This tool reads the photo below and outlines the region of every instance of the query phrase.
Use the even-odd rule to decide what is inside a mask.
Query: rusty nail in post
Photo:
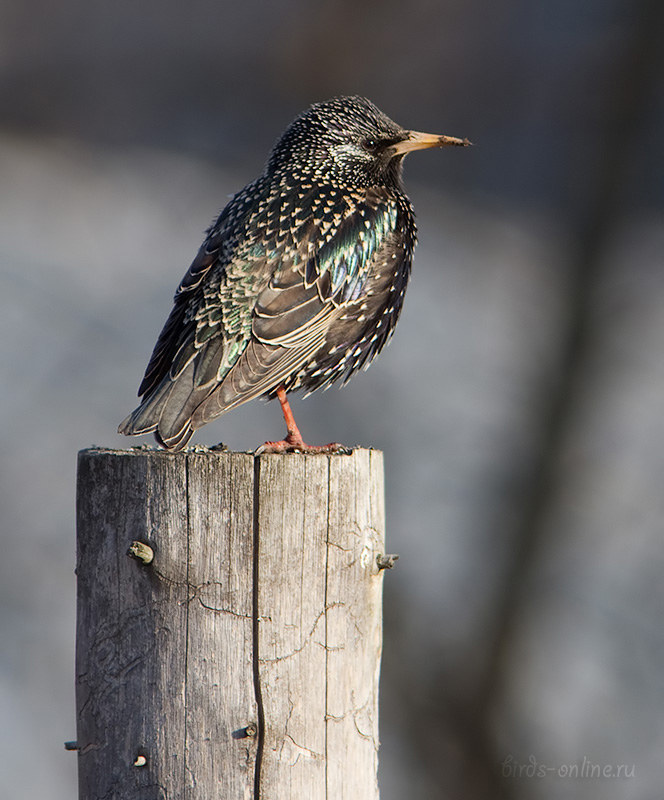
[[[245,733],[246,737],[252,737],[256,736],[257,730],[257,726],[253,723],[251,723],[247,725],[245,729]]]
[[[379,554],[376,559],[379,570],[388,569],[392,569],[395,563],[399,558],[399,554]]]
[[[65,750],[70,751],[74,751],[78,750],[78,745],[77,741],[66,741],[65,743],[64,741],[64,746]]]
[[[126,554],[140,561],[144,564],[150,564],[154,557],[154,553],[151,547],[139,541],[133,541]]]
[[[138,755],[136,758],[135,763],[134,761],[133,766],[138,767],[142,767],[146,766],[147,762],[147,758],[143,755]]]

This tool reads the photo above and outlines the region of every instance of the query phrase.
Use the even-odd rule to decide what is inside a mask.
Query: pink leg
[[[304,442],[296,423],[283,384],[277,388],[277,397],[280,402],[287,429],[287,435],[284,440],[273,442],[268,441],[256,450],[256,454],[271,453],[285,453],[294,452],[314,454],[319,453],[349,453],[350,449],[338,443],[331,443],[326,445],[316,446],[309,445]]]

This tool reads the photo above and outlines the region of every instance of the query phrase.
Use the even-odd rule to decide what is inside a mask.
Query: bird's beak
[[[425,133],[414,131],[409,131],[407,137],[403,140],[392,145],[392,149],[393,155],[402,155],[415,150],[439,147],[454,146],[470,146],[472,143],[466,138],[462,139],[444,135],[440,135]]]

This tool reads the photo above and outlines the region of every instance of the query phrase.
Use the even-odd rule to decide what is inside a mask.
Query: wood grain
[[[350,455],[262,455],[196,450],[177,454],[141,449],[123,451],[89,450],[79,453],[77,516],[78,611],[76,672],[80,798],[203,799],[212,798],[315,799],[376,798],[378,680],[381,646],[381,574],[375,557],[383,551],[384,523],[382,453],[357,449]],[[148,544],[155,554],[149,565],[126,555],[133,540]]]

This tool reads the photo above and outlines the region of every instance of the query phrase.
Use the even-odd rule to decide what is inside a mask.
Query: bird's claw
[[[301,441],[290,441],[287,439],[281,441],[271,442],[266,442],[255,450],[254,455],[271,454],[297,453],[304,454],[333,454],[350,455],[353,449],[338,443],[331,443],[324,445],[309,445]]]

